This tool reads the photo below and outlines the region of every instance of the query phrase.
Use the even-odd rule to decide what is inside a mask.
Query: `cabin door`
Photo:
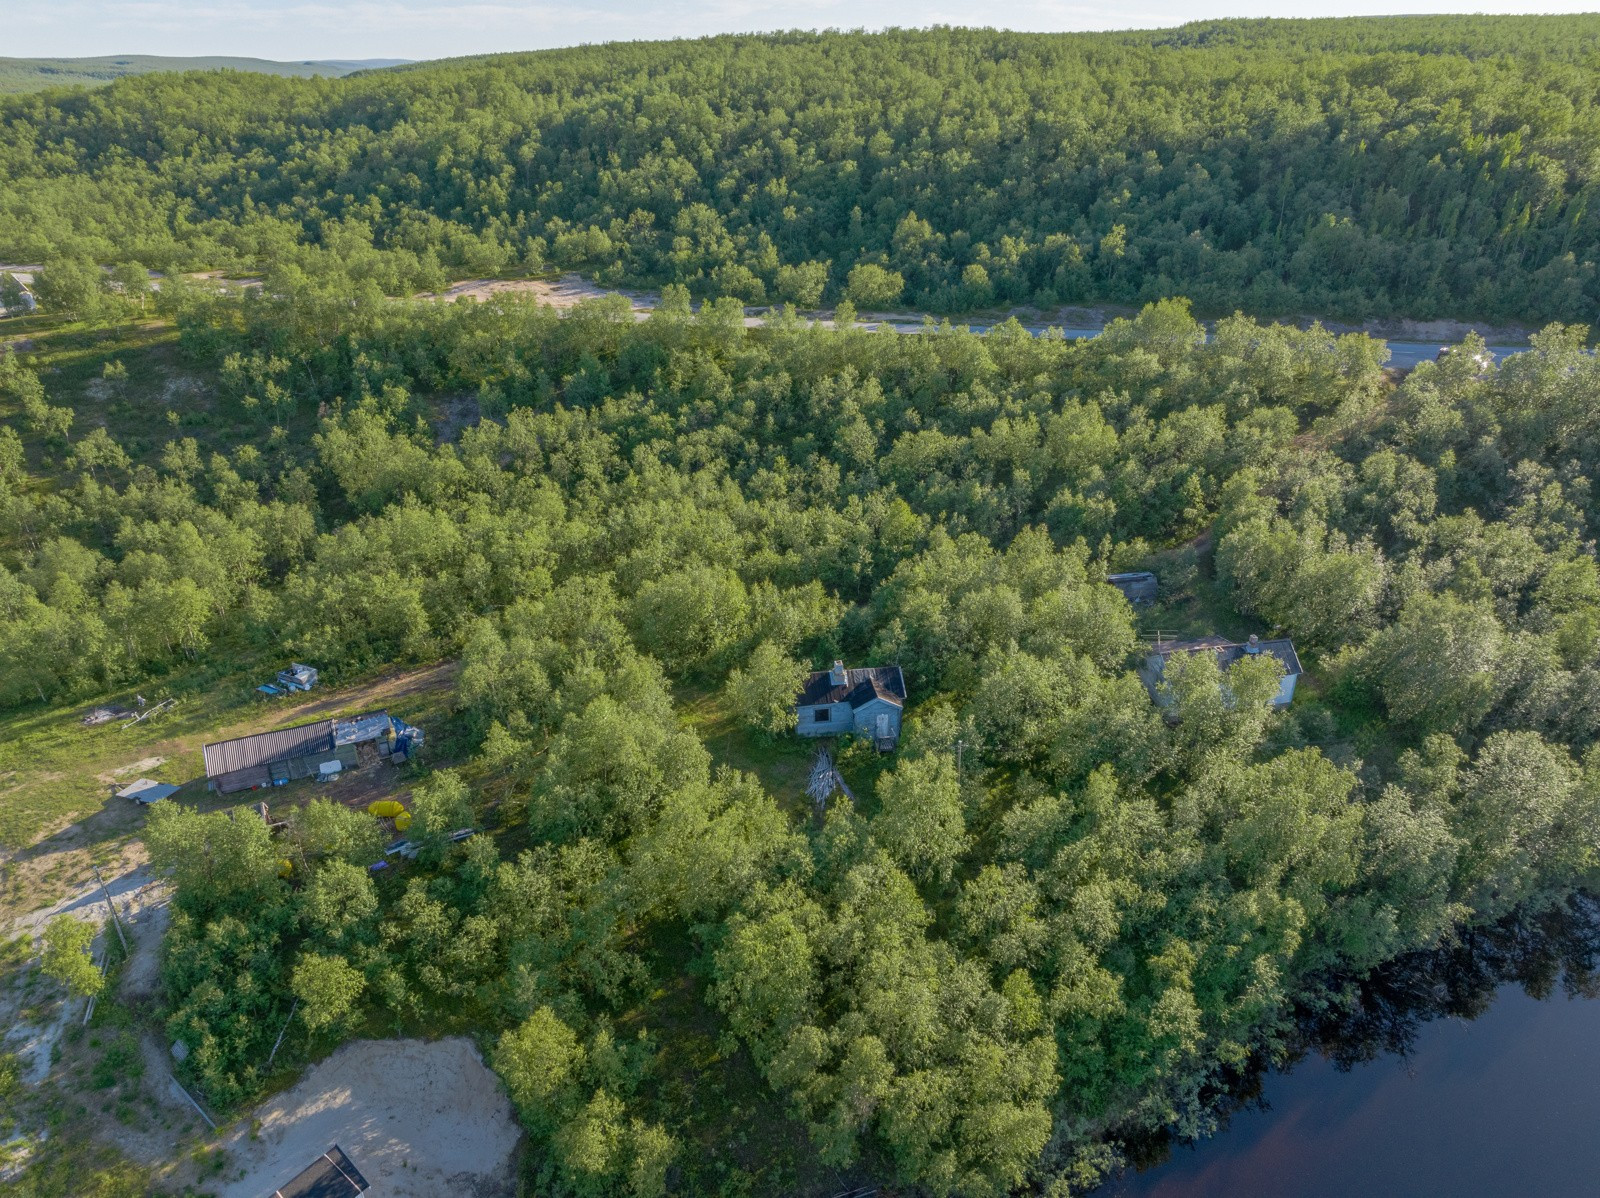
[[[889,737],[889,716],[885,713],[881,713],[876,716],[876,734],[878,738],[885,739]]]

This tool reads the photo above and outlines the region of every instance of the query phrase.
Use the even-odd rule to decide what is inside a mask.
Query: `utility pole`
[[[92,869],[104,895],[112,921],[125,952],[130,952],[129,946],[120,923],[112,897],[97,865],[91,865]]]

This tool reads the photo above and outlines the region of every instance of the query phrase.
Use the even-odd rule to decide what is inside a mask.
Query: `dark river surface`
[[[1196,1146],[1175,1145],[1168,1160],[1141,1173],[1132,1169],[1095,1192],[1095,1198],[1469,1198],[1593,1198],[1600,1195],[1600,997],[1594,980],[1595,908],[1588,907],[1589,926],[1557,931],[1555,944],[1490,944],[1486,959],[1433,960],[1420,977],[1402,977],[1366,1019],[1357,1020],[1286,1072],[1265,1075],[1257,1100],[1234,1111],[1223,1131]],[[1542,1000],[1508,977],[1521,978]]]

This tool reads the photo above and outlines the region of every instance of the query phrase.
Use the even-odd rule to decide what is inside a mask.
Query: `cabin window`
[[[819,723],[828,723],[831,719],[831,709],[824,707],[820,707],[814,710],[814,722]]]

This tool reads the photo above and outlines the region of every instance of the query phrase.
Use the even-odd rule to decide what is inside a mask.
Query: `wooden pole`
[[[106,901],[111,918],[125,952],[131,952],[118,917],[112,896],[97,866],[91,867],[100,885]]]
[[[87,1026],[92,1016],[96,1003],[97,995],[91,995],[87,998],[85,1013],[82,1022],[82,1026]],[[97,968],[103,975],[104,971],[103,956],[101,961],[95,963]]]
[[[193,1097],[178,1081],[175,1075],[169,1069],[169,1075],[173,1083],[190,1103],[200,1116],[213,1131],[217,1131],[217,1126]]]

